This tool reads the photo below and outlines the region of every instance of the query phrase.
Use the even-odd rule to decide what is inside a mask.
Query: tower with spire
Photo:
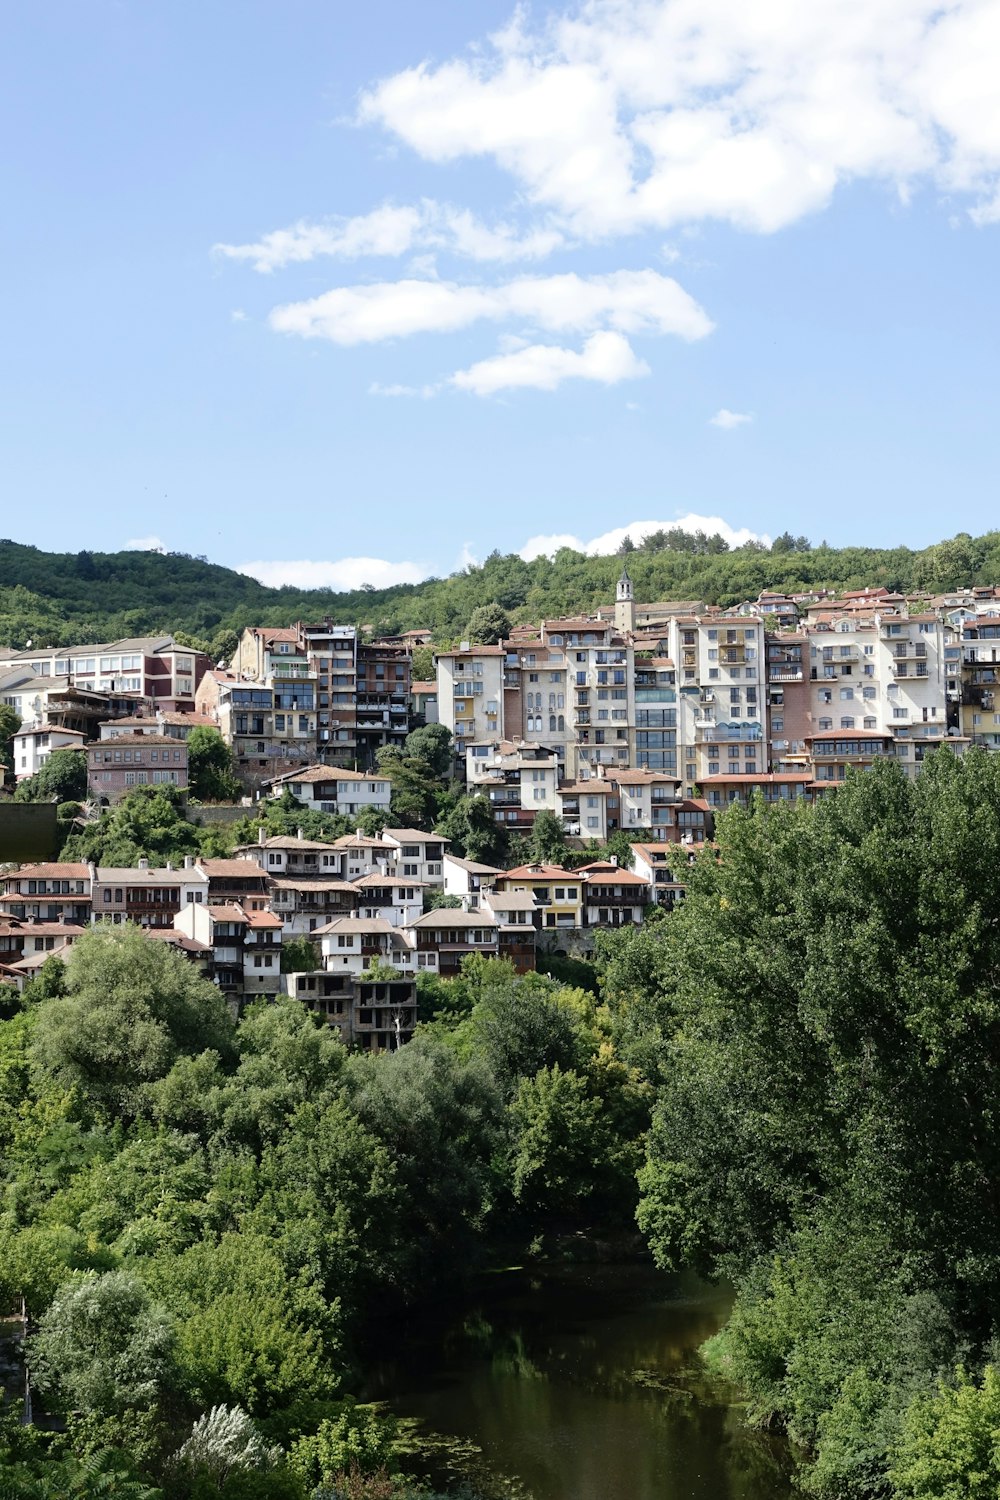
[[[622,633],[629,633],[634,631],[635,625],[635,606],[632,581],[627,571],[627,567],[623,564],[622,573],[617,584],[615,610],[615,628]]]

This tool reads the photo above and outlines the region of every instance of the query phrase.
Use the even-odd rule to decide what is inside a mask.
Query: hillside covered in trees
[[[526,563],[518,554],[493,552],[482,564],[439,579],[381,590],[365,587],[349,592],[269,588],[250,577],[185,553],[50,553],[9,540],[0,540],[0,646],[75,644],[159,632],[183,632],[214,648],[248,624],[281,624],[328,616],[343,623],[361,623],[380,632],[429,627],[441,641],[456,639],[479,604],[494,600],[516,621],[550,617],[610,602],[623,555],[588,556],[568,548]],[[626,540],[623,548],[639,599],[694,599],[724,605],[755,598],[763,588],[787,591],[873,587],[943,590],[974,583],[1000,585],[1000,531],[976,539],[965,533],[923,549],[810,546],[806,537],[780,536],[769,549],[754,543],[731,551],[722,538],[672,529],[654,533],[635,547]]]

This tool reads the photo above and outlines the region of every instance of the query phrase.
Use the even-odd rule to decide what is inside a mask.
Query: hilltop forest
[[[162,632],[179,632],[220,655],[236,633],[249,624],[285,624],[328,616],[342,623],[361,623],[378,634],[428,627],[440,643],[457,640],[477,605],[495,600],[516,623],[594,608],[612,601],[624,554],[640,600],[692,599],[725,606],[756,597],[764,589],[792,591],[878,587],[940,591],[974,583],[1000,585],[1000,531],[974,538],[964,533],[922,549],[811,546],[807,538],[784,534],[768,548],[756,542],[731,550],[722,537],[671,529],[656,532],[634,546],[627,537],[618,555],[589,556],[568,548],[526,563],[519,555],[494,552],[480,565],[422,583],[377,590],[366,585],[349,592],[267,587],[252,578],[183,552],[52,553],[0,539],[0,646],[68,645]]]

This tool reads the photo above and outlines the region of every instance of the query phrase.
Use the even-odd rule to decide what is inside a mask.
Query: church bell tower
[[[626,568],[623,564],[622,574],[617,584],[615,611],[615,628],[622,633],[633,632],[635,627],[635,604],[633,596],[633,585]]]

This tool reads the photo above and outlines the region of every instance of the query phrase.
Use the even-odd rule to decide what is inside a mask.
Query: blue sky
[[[142,540],[251,569],[266,580],[344,586],[441,574],[493,550],[542,550],[567,537],[606,550],[628,529],[702,516],[760,536],[789,530],[836,544],[919,544],[996,525],[1000,191],[1000,2],[764,0],[602,0],[577,8],[442,4],[141,0],[52,0],[8,9],[0,58],[0,124],[5,144],[0,239],[6,305],[0,359],[0,533],[50,549],[111,549]]]

